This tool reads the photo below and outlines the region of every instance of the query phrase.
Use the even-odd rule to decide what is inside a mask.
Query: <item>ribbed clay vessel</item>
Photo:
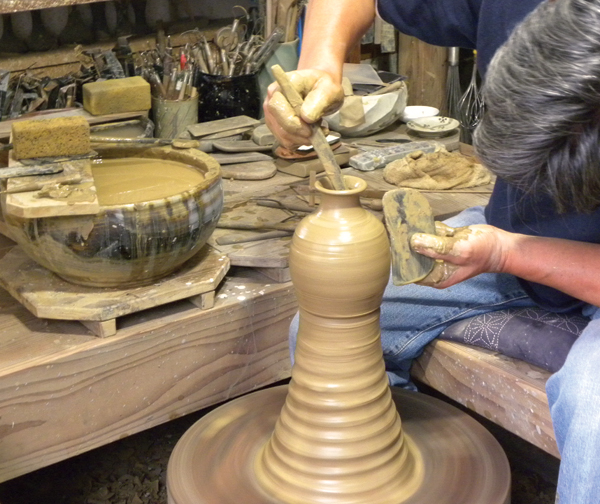
[[[319,210],[302,221],[295,233],[290,253],[290,269],[300,308],[300,319],[294,365],[287,398],[272,436],[257,461],[256,472],[259,481],[268,492],[287,503],[334,503],[367,502],[371,504],[398,503],[415,490],[422,476],[402,433],[401,422],[390,392],[382,358],[379,323],[380,303],[390,272],[390,246],[384,227],[374,215],[360,207],[359,195],[366,187],[364,180],[345,176],[347,191],[334,191],[317,181],[317,188],[322,195]]]

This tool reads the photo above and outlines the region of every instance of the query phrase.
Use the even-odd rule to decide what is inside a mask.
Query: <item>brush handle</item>
[[[321,128],[317,125],[313,125],[311,139],[313,147],[319,158],[335,190],[341,191],[347,189],[344,182],[339,165],[336,160],[333,152]],[[292,85],[284,70],[278,65],[273,65],[271,70],[281,89],[283,94],[290,104],[298,116],[300,116],[300,110],[304,100]]]

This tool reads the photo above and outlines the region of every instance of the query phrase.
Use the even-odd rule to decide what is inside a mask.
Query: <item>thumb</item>
[[[422,233],[414,233],[410,239],[410,245],[413,250],[421,254],[434,258],[439,259],[450,254],[453,248],[454,240],[445,237]]]

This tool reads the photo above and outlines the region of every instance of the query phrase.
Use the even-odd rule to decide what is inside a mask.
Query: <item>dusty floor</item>
[[[195,413],[76,457],[4,483],[0,485],[0,504],[167,504],[165,482],[167,462],[174,445],[187,429],[207,411]],[[485,423],[504,447],[511,464],[513,481],[512,504],[554,504],[554,497],[558,464],[556,459],[505,431]]]

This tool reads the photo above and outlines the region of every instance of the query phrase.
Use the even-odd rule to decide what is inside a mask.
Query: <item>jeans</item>
[[[384,358],[390,384],[416,390],[410,379],[410,365],[421,354],[425,346],[438,336],[447,327],[458,320],[504,308],[536,306],[512,275],[488,273],[480,275],[443,290],[416,285],[396,286],[389,282],[384,294],[381,307],[381,336]],[[600,341],[596,342],[594,338],[600,338],[600,309],[589,304],[583,311],[591,320],[572,348],[563,367],[548,380],[547,391],[556,439],[562,457],[558,485],[560,504],[600,504]],[[473,207],[446,221],[448,225],[455,227],[486,223],[482,207]],[[298,323],[297,315],[290,326],[290,347],[292,362]]]

